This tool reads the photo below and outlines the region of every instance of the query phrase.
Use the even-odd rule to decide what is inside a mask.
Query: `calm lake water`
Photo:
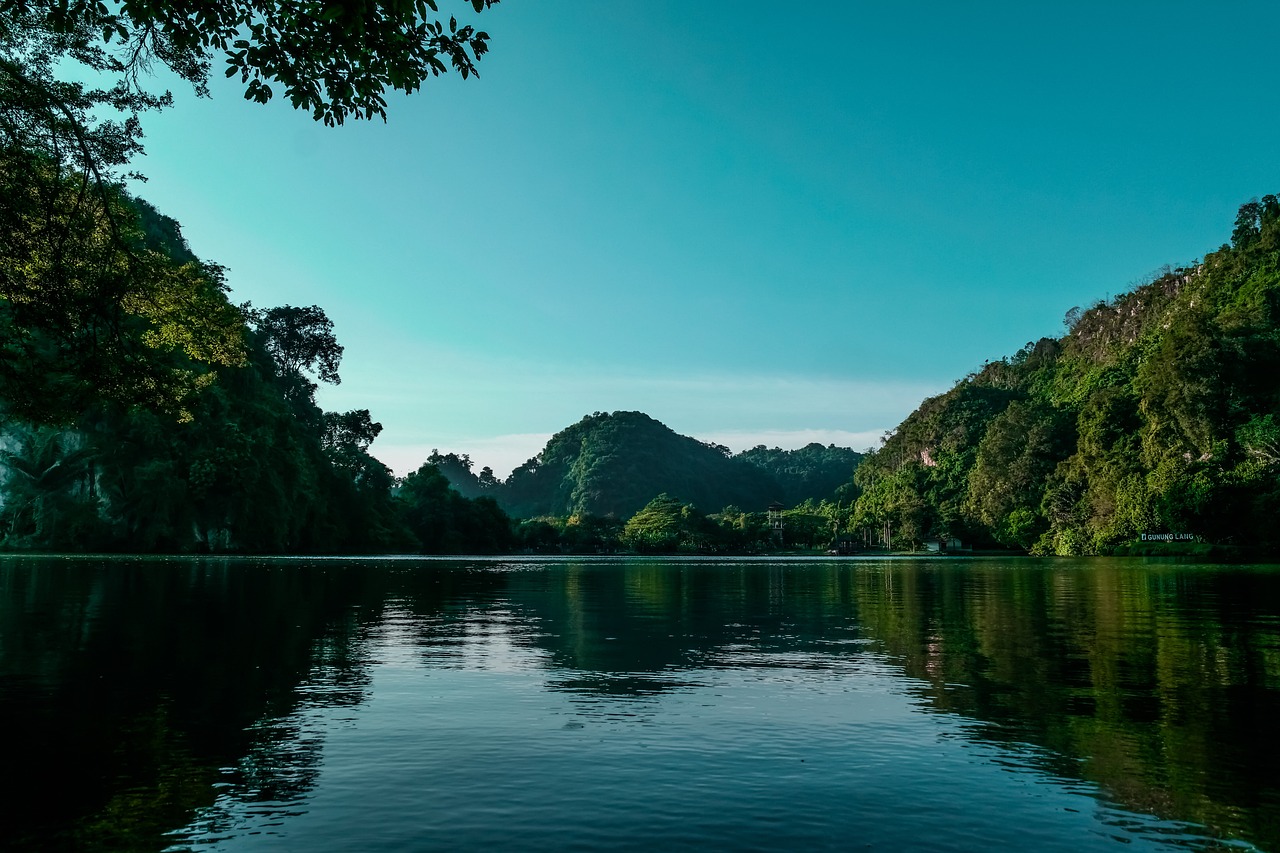
[[[1280,571],[1274,568],[1126,560],[743,560],[739,559],[259,560],[0,557],[0,710],[9,793],[0,802],[0,848],[40,850],[364,850],[657,848],[918,850],[1163,848],[1280,850]]]

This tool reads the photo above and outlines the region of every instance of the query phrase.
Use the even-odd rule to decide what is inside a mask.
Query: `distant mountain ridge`
[[[553,435],[541,453],[515,469],[505,482],[498,482],[487,468],[473,475],[469,457],[434,454],[430,459],[464,496],[492,495],[511,515],[524,518],[583,514],[629,518],[655,497],[664,493],[691,503],[708,513],[733,505],[745,510],[762,510],[775,500],[791,506],[808,498],[829,498],[841,484],[848,482],[861,455],[849,449],[813,444],[798,450],[767,449],[763,445],[735,456],[729,448],[682,435],[642,412],[595,413]]]

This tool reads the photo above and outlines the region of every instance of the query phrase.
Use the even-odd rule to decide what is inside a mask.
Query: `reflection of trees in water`
[[[246,754],[231,767],[224,768],[215,786],[218,799],[172,826],[183,826],[182,830],[168,833],[169,843],[202,845],[243,833],[245,822],[252,822],[254,831],[271,833],[269,828],[287,817],[303,813],[305,801],[319,779],[323,744],[323,719],[317,712],[335,706],[355,706],[365,699],[368,678],[344,668],[320,665],[305,679],[297,706],[284,715],[266,714],[247,730],[249,742]],[[318,645],[332,645],[322,640]]]
[[[213,803],[217,784],[229,781],[219,768],[237,767],[233,782],[275,799],[296,798],[314,782],[320,741],[301,737],[287,721],[306,703],[358,703],[367,692],[366,653],[360,641],[361,625],[377,615],[382,596],[370,577],[338,565],[278,566],[229,561],[67,560],[28,558],[0,561],[0,722],[8,732],[21,732],[5,759],[14,792],[6,800],[0,846],[39,849],[160,849],[166,832],[186,823],[196,809]]]
[[[618,680],[720,665],[748,665],[741,654],[725,654],[726,649],[750,648],[758,655],[855,648],[841,644],[855,634],[855,610],[849,578],[832,575],[824,565],[774,564],[723,561],[715,564],[656,561],[627,561],[608,564],[570,563],[538,576],[517,575],[511,579],[511,595],[542,629],[530,636],[533,644],[549,653],[551,664],[558,669],[593,673],[589,678],[606,687]],[[676,689],[682,681],[678,676],[647,680],[655,690]],[[821,658],[804,659],[813,666],[825,666]]]
[[[430,654],[433,665],[441,665],[449,659],[461,660],[475,632],[486,632],[487,626],[498,626],[508,621],[510,606],[503,596],[508,584],[506,572],[498,570],[492,562],[437,561],[419,564],[413,569],[395,573],[391,581],[392,596],[387,608],[397,614],[391,621],[417,647]]]
[[[0,725],[17,736],[5,762],[16,791],[5,800],[0,846],[48,849],[152,849],[180,839],[167,833],[199,816],[185,836],[207,840],[236,827],[250,807],[262,814],[286,815],[314,787],[321,751],[321,711],[366,701],[375,646],[389,638],[415,646],[427,666],[472,667],[485,648],[522,652],[518,665],[546,667],[548,688],[572,694],[582,713],[661,714],[661,695],[698,686],[700,671],[728,668],[814,669],[844,675],[871,649],[886,651],[914,679],[927,706],[971,719],[967,735],[1030,756],[1053,775],[1097,781],[1127,807],[1211,826],[1280,849],[1280,791],[1269,758],[1280,750],[1272,723],[1280,717],[1280,576],[1115,563],[854,562],[640,561],[562,563],[510,572],[493,563],[68,561],[0,560]]]
[[[334,584],[333,607],[324,609],[323,632],[309,641],[306,670],[297,672],[283,703],[273,701],[247,730],[248,744],[243,756],[222,774],[217,801],[200,809],[182,832],[170,835],[170,841],[204,843],[250,831],[269,833],[285,818],[300,813],[319,776],[325,728],[333,723],[332,709],[357,706],[367,701],[376,646],[386,625],[399,623],[399,628],[428,643],[446,637],[457,639],[456,621],[474,619],[487,608],[492,593],[504,585],[500,575],[452,566],[436,571],[437,564],[411,564],[402,571],[372,562],[339,565],[325,564],[325,580]],[[286,598],[297,592],[296,585],[310,583],[297,575],[294,564],[280,566],[278,584]],[[453,650],[461,652],[462,643],[453,643]]]
[[[915,563],[886,564],[859,575],[864,628],[921,681],[920,692],[935,709],[958,713],[981,722],[972,732],[982,739],[1005,744],[1033,743],[1052,750],[1041,758],[1047,771],[1096,781],[1126,808],[1197,823],[1273,848],[1280,844],[1276,821],[1280,791],[1271,756],[1280,753],[1274,722],[1280,712],[1280,628],[1273,615],[1280,611],[1280,579],[1273,575],[1103,561],[1069,564],[1060,562],[1010,568],[1008,563],[946,565]]]

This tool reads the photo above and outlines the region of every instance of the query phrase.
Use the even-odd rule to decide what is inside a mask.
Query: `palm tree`
[[[0,495],[3,519],[7,522],[6,538],[24,535],[33,543],[44,543],[47,538],[48,525],[57,518],[58,503],[73,496],[78,485],[84,483],[88,494],[92,492],[92,474],[91,463],[95,454],[79,434],[46,427],[34,427],[23,425],[10,425],[1,440],[6,439],[12,449],[0,449]]]

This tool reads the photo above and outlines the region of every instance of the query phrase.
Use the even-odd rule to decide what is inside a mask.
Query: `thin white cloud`
[[[737,452],[761,445],[787,450],[800,448],[812,443],[848,447],[859,451],[878,446],[884,430],[852,431],[829,429],[802,429],[798,430],[726,430],[697,436],[700,440],[712,442],[726,446]]]
[[[485,466],[491,467],[498,478],[503,479],[515,468],[539,453],[551,437],[551,433],[523,433],[493,436],[454,438],[443,436],[433,441],[422,443],[393,443],[378,439],[371,452],[398,475],[403,476],[421,466],[435,449],[445,453],[469,454],[477,472]]]

